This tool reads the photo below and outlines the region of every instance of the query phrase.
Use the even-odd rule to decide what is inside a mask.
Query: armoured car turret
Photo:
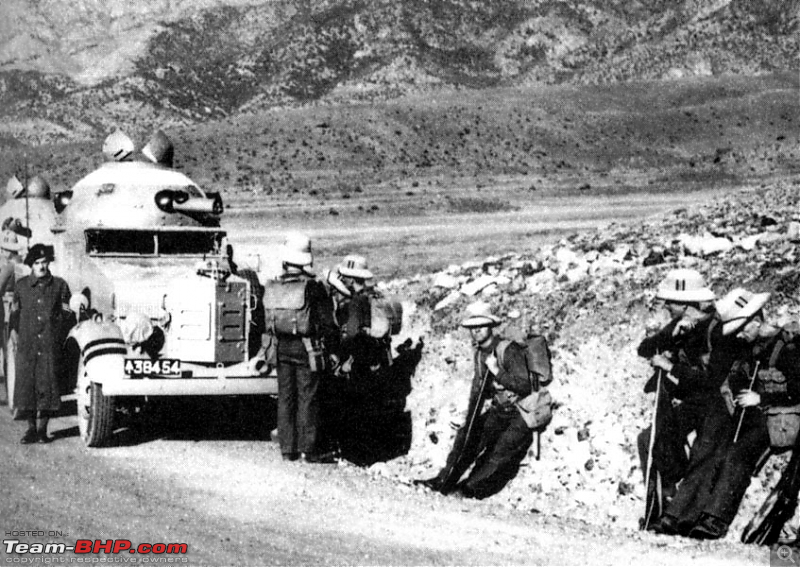
[[[160,131],[142,151],[148,161],[132,161],[133,143],[119,132],[107,138],[103,152],[112,159],[77,182],[72,189],[57,196],[61,209],[51,229],[56,258],[52,271],[67,281],[73,293],[82,294],[71,305],[82,312],[88,304],[88,317],[71,330],[67,341],[70,376],[76,386],[77,407],[81,436],[88,446],[104,445],[112,435],[116,410],[152,396],[277,394],[277,384],[260,349],[260,330],[253,326],[254,312],[259,306],[256,291],[257,279],[234,274],[227,258],[227,234],[220,224],[223,207],[221,195],[205,191],[184,174],[171,168],[172,146]]]
[[[57,209],[48,183],[41,175],[36,175],[27,180],[26,184],[22,182],[15,176],[11,177],[7,184],[5,193],[2,197],[2,206],[0,206],[0,223],[10,218],[17,219],[30,231],[30,235],[23,238],[26,248],[23,252],[36,240],[50,239],[51,229],[57,216]]]

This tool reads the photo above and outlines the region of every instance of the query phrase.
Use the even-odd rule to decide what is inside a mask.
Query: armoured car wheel
[[[80,435],[87,447],[99,447],[107,443],[113,433],[115,406],[115,398],[102,395],[102,384],[81,380],[78,386],[77,407]]]
[[[14,406],[13,402],[16,373],[16,334],[13,333],[6,343],[5,354],[5,375],[4,382],[6,393],[7,405],[13,413]]]

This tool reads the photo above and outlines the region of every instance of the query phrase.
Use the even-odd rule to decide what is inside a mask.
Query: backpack
[[[800,403],[792,406],[775,406],[767,407],[765,411],[768,430],[772,447],[783,448],[794,446],[800,430]],[[781,352],[784,348],[796,349],[796,343],[792,342],[786,343],[785,339],[792,341],[796,340],[795,330],[785,328],[782,332],[782,338],[774,345],[767,368],[758,372],[759,379],[765,392],[774,393],[784,393],[788,390],[787,377],[775,367]]]
[[[274,335],[287,335],[308,336],[312,335],[313,327],[311,320],[311,303],[308,298],[307,287],[314,280],[303,278],[287,279],[268,280],[265,284],[264,289],[263,302],[265,314],[265,325],[267,329],[271,329]]]
[[[535,334],[530,336],[523,342],[506,339],[501,340],[496,349],[496,354],[502,366],[503,364],[505,350],[512,342],[516,342],[524,351],[526,363],[535,391],[541,386],[547,386],[552,380],[552,371],[551,354],[545,336]]]
[[[552,381],[552,373],[551,354],[545,337],[541,335],[531,335],[523,342],[516,342],[523,350],[527,369],[532,388],[532,393],[516,402],[516,406],[529,428],[538,429],[546,426],[552,419],[552,397],[548,390],[543,387]],[[496,355],[501,366],[505,367],[504,358],[506,350],[512,341],[504,338],[497,346]]]
[[[374,338],[385,338],[399,333],[401,329],[403,312],[402,305],[399,301],[380,297],[370,297],[371,319],[370,335]]]

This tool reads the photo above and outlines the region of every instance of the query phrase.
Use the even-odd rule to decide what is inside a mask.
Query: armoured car
[[[118,412],[156,396],[229,395],[276,395],[277,383],[260,343],[258,281],[253,272],[238,271],[232,261],[226,233],[219,223],[224,210],[221,195],[204,190],[183,173],[172,168],[172,144],[159,131],[141,152],[147,159],[133,160],[133,143],[124,134],[115,133],[106,140],[103,151],[112,159],[77,182],[71,189],[54,195],[57,213],[50,234],[56,258],[51,270],[67,281],[74,296],[70,304],[78,322],[70,331],[65,343],[66,381],[74,386],[80,434],[87,447],[102,446],[112,438]],[[14,386],[14,348],[8,344],[8,383]]]

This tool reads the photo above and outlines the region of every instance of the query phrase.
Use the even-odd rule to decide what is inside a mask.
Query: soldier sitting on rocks
[[[722,390],[728,406],[729,428],[721,437],[727,450],[718,452],[713,485],[706,498],[699,503],[702,507],[701,514],[696,524],[689,532],[690,537],[701,539],[716,539],[724,537],[737,512],[757,464],[772,444],[781,442],[773,437],[771,420],[777,419],[780,426],[780,409],[800,405],[800,353],[794,343],[786,343],[779,327],[765,321],[762,309],[769,299],[769,293],[754,294],[742,289],[735,289],[719,307],[724,335],[735,335],[749,345],[741,360],[735,363]]]
[[[714,395],[707,378],[710,353],[710,335],[715,326],[713,301],[715,297],[713,291],[706,286],[700,273],[690,269],[676,269],[669,272],[657,290],[656,300],[661,301],[670,318],[666,324],[645,338],[638,347],[637,353],[648,360],[656,371],[644,388],[647,393],[657,391],[655,427],[655,438],[651,439],[653,427],[648,427],[639,435],[639,447],[643,470],[651,469],[645,477],[652,483],[648,488],[648,504],[645,521],[648,526],[659,518],[664,499],[670,499],[680,481],[684,476],[688,462],[686,449],[688,436],[702,424],[708,399]],[[654,492],[662,496],[657,503],[652,501]]]
[[[711,352],[707,376],[708,388],[713,389],[704,408],[704,417],[697,431],[684,477],[671,501],[666,504],[662,517],[649,528],[658,533],[689,535],[702,520],[701,516],[714,488],[720,464],[724,460],[734,433],[735,427],[729,406],[721,393],[732,369],[750,350],[735,331],[738,327],[731,315],[732,310],[739,312],[741,305],[749,305],[749,309],[756,307],[763,297],[754,298],[743,290],[734,290],[715,303],[718,321],[711,335]],[[753,317],[760,308],[747,314]],[[739,322],[746,323],[746,317]]]
[[[476,302],[467,307],[467,317],[460,325],[469,329],[476,348],[474,358],[475,365],[466,421],[457,434],[445,466],[435,478],[414,481],[443,494],[457,493],[465,497],[482,499],[497,493],[513,478],[533,441],[533,434],[513,402],[531,394],[531,386],[523,348],[517,342],[511,342],[505,353],[502,366],[498,361],[495,350],[502,339],[492,331],[501,321],[486,302]],[[475,463],[467,479],[460,483],[461,476]],[[487,398],[492,400],[487,410],[482,412]]]

